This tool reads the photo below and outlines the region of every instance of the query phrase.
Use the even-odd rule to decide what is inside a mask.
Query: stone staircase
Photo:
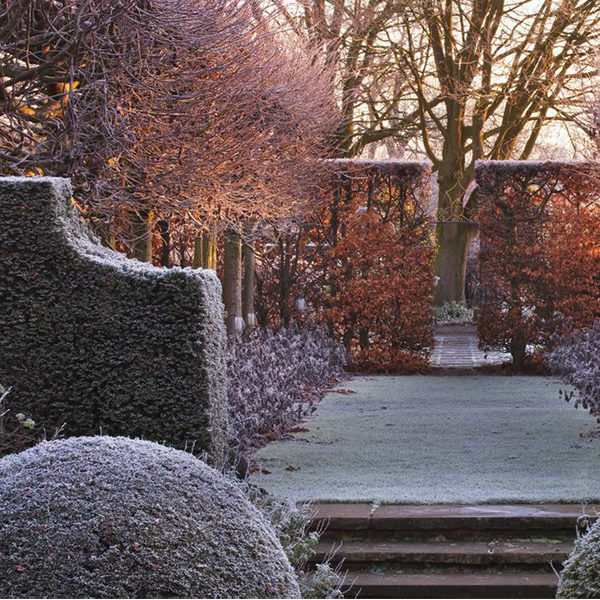
[[[340,565],[346,598],[552,598],[556,595],[557,573],[572,547],[578,518],[585,512],[581,505],[491,505],[465,506],[437,505],[422,506],[386,505],[374,509],[370,504],[316,504],[314,508],[313,528],[324,531],[314,561],[320,562],[329,557],[333,566]],[[595,515],[599,507],[588,505],[585,510],[587,515]]]

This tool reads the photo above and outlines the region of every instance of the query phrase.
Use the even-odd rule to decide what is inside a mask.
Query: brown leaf
[[[265,475],[271,474],[271,472],[264,468],[254,466],[249,469],[249,472],[252,474],[256,473],[267,474]]]

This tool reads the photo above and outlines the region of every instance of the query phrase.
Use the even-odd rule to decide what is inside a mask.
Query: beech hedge
[[[482,304],[477,313],[477,327],[480,340],[484,348],[510,351],[517,367],[536,361],[553,346],[554,334],[563,322],[569,321],[577,328],[589,326],[600,316],[600,215],[599,199],[600,165],[591,162],[481,161],[476,166],[479,201],[479,216],[481,241],[480,268]]]

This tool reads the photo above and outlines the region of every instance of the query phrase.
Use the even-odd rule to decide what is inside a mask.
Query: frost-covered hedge
[[[566,383],[575,387],[578,393],[574,404],[589,410],[595,416],[600,417],[600,321],[596,321],[592,327],[574,331],[568,335],[564,336],[554,349],[546,357],[546,362],[552,373],[558,376]],[[566,399],[570,399],[569,394]]]
[[[237,486],[190,454],[147,441],[102,436],[75,438],[45,443],[0,460],[0,597],[125,598],[235,598],[258,597],[268,598],[299,597],[298,583],[273,529]]]
[[[295,425],[300,418],[312,412],[325,386],[330,382],[341,376],[347,357],[344,347],[333,341],[319,325],[309,323],[301,327],[295,324],[275,330],[258,330],[238,342],[231,340],[228,355],[228,395],[230,415],[230,444],[244,450],[259,443],[266,438],[279,436]]]
[[[30,414],[51,429],[66,422],[66,435],[107,433],[144,437],[178,445],[195,442],[197,447],[220,455],[226,441],[225,340],[219,282],[212,272],[187,269],[160,269],[132,260],[101,246],[76,216],[71,204],[70,184],[65,180],[46,178],[0,178],[0,382],[12,388],[22,412]]]
[[[600,520],[596,520],[586,534],[576,539],[574,549],[564,565],[561,573],[556,598],[600,598]]]

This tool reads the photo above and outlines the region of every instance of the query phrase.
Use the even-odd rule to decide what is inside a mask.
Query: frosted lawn
[[[585,410],[577,409],[559,398],[560,385],[547,378],[527,376],[417,376],[358,377],[343,384],[322,401],[315,416],[303,425],[310,431],[297,433],[293,440],[270,443],[256,454],[261,466],[271,474],[256,474],[252,480],[271,492],[298,500],[363,501],[418,503],[543,502],[576,502],[600,498],[600,439],[593,434],[597,429],[595,421]],[[351,390],[356,393],[339,393],[340,388]]]

